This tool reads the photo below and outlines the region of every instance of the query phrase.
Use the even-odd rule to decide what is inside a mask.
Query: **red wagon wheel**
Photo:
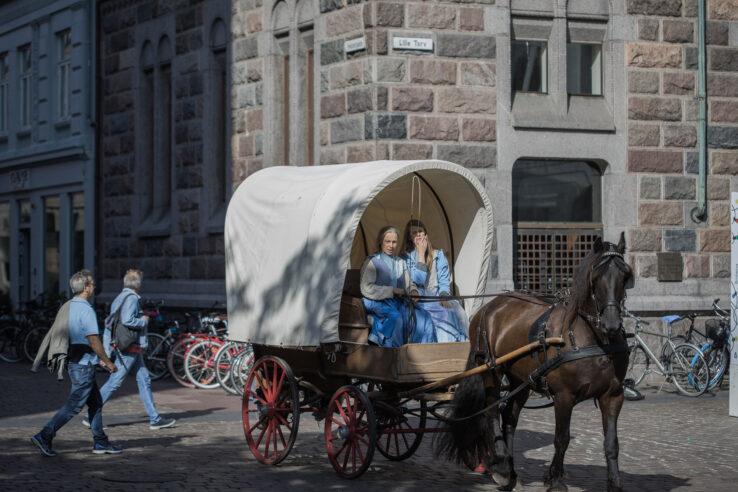
[[[394,401],[376,401],[374,404],[378,430],[377,447],[381,454],[388,459],[394,461],[401,461],[410,457],[416,452],[422,441],[423,433],[418,431],[425,428],[427,419],[427,402],[420,399],[418,407],[411,399],[398,399]],[[368,387],[369,392],[382,390],[382,386],[371,382]]]
[[[371,404],[365,393],[356,387],[351,385],[341,387],[331,398],[325,423],[325,440],[329,458],[331,463],[338,474],[345,478],[357,478],[366,471],[372,460],[377,439],[375,415]]]
[[[292,371],[285,361],[277,357],[266,356],[259,359],[250,371],[244,390],[242,408],[244,431],[249,447],[256,458],[263,463],[277,465],[288,455],[294,444],[299,426],[299,396],[296,382]]]

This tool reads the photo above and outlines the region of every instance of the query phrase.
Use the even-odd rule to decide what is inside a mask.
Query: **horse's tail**
[[[487,455],[489,451],[489,427],[484,412],[477,415],[486,405],[486,394],[482,374],[476,374],[462,380],[458,385],[452,403],[450,414],[444,424],[446,432],[441,433],[436,442],[435,453],[437,457],[443,456],[450,460],[473,467],[480,463],[480,458]],[[470,356],[467,366],[467,370],[476,367],[474,354]]]

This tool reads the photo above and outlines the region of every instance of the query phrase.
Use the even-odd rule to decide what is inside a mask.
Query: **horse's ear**
[[[616,250],[619,254],[623,255],[625,253],[626,247],[626,242],[625,238],[624,231],[622,231],[617,245]]]
[[[598,236],[595,240],[592,249],[595,253],[598,253],[604,250],[603,241],[602,243],[601,237]]]

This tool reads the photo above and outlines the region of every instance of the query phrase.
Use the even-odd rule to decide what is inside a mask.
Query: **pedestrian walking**
[[[141,312],[139,293],[141,289],[143,277],[143,271],[133,269],[126,272],[123,279],[123,290],[114,300],[111,306],[111,316],[118,316],[119,323],[138,333],[138,339],[127,347],[116,347],[112,338],[111,327],[107,326],[104,333],[104,340],[106,351],[110,354],[113,348],[116,353],[116,360],[120,366],[118,371],[110,376],[108,380],[101,388],[101,394],[103,403],[107,402],[112,395],[121,385],[127,374],[131,373],[135,375],[141,400],[148,415],[151,429],[159,429],[172,426],[177,420],[170,418],[162,417],[156,409],[151,389],[151,380],[143,358],[143,351],[146,347],[147,341],[147,329],[149,317]],[[83,420],[83,425],[90,426],[89,420]]]
[[[99,361],[113,374],[118,369],[105,352],[99,337],[97,319],[94,311],[89,302],[94,295],[95,283],[88,270],[81,270],[70,277],[69,285],[74,296],[68,307],[68,371],[72,386],[67,402],[45,425],[42,430],[30,439],[46,456],[55,456],[56,452],[52,448],[52,441],[57,431],[82,410],[86,404],[88,408],[88,419],[94,439],[93,454],[116,454],[122,452],[121,448],[110,443],[103,429],[102,418],[103,401],[95,377],[95,367]]]

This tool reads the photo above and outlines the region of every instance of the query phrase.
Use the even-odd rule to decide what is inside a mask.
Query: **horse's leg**
[[[620,479],[618,462],[619,446],[617,434],[617,423],[624,399],[624,395],[621,390],[618,395],[606,394],[599,397],[599,402],[602,418],[604,437],[604,448],[608,471],[608,492],[621,492],[623,489]]]
[[[554,457],[547,473],[544,477],[544,484],[548,486],[547,492],[564,492],[568,490],[564,482],[564,457],[570,441],[570,423],[574,402],[574,395],[562,392],[555,395],[554,399],[555,419],[555,437],[554,439],[555,451]]]
[[[485,415],[491,435],[490,451],[488,455],[482,457],[494,481],[502,488],[507,487],[510,482],[511,471],[509,467],[508,456],[508,452],[503,431],[501,425],[499,408],[495,406],[488,409]],[[497,388],[488,388],[487,399],[487,404],[491,404],[499,399],[499,385]]]
[[[513,489],[517,482],[517,476],[514,465],[514,437],[520,413],[529,395],[528,391],[523,391],[508,401],[502,414],[503,428],[507,450],[510,474],[509,486],[509,490]]]

